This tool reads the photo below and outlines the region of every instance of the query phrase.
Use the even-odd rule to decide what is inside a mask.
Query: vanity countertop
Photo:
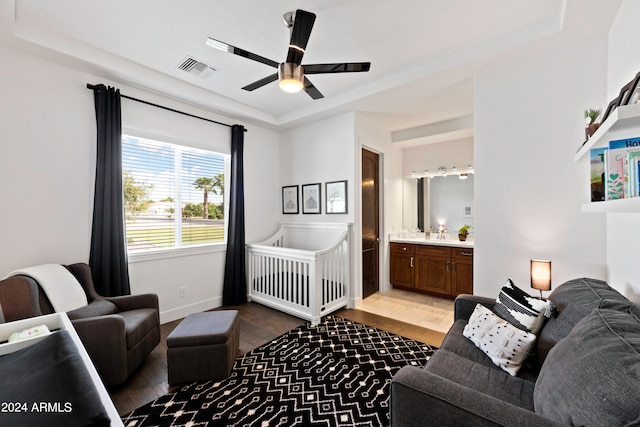
[[[390,236],[390,242],[395,243],[419,244],[424,245],[448,246],[453,247],[458,247],[473,248],[474,244],[473,239],[469,240],[469,239],[463,242],[458,239],[447,239],[439,240],[431,238],[432,239],[426,239],[423,237],[406,237]]]

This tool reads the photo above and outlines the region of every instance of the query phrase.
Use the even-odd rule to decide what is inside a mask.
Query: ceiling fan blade
[[[242,89],[249,91],[252,91],[265,85],[274,81],[278,80],[278,73],[276,73],[271,75],[243,87]]]
[[[315,100],[319,99],[324,98],[324,97],[320,91],[305,77],[304,78],[304,90],[311,98]]]
[[[206,42],[207,46],[221,50],[230,53],[253,60],[270,66],[276,68],[278,67],[279,63],[269,59],[234,46],[230,45],[226,43],[209,37]]]
[[[314,74],[337,73],[360,72],[365,72],[369,71],[370,67],[370,62],[358,62],[356,63],[345,63],[323,64],[312,64],[303,66],[305,74]]]
[[[286,62],[294,63],[300,65],[316,18],[316,14],[302,10],[296,10],[295,15],[288,53]]]

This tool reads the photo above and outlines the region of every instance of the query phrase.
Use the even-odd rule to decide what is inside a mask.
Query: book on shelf
[[[640,152],[640,137],[638,138],[629,138],[609,141],[609,148],[604,152],[605,186],[605,196],[606,200],[615,200],[629,197],[633,197],[634,191],[637,196],[637,169],[630,165],[633,160],[638,154],[630,156],[630,153]]]
[[[628,171],[629,193],[629,197],[638,197],[640,194],[640,173],[638,168],[640,167],[640,151],[636,151],[632,152],[629,152],[627,156],[627,162],[624,168]]]
[[[602,147],[600,148],[594,148],[590,149],[590,175],[591,197],[592,202],[605,200],[605,184],[604,180],[605,174],[605,152],[609,147]]]

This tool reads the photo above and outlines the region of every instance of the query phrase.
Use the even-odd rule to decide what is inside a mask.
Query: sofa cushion
[[[467,322],[463,320],[457,320],[451,327],[447,333],[440,347],[440,348],[459,355],[474,362],[475,362],[495,367],[491,359],[470,340],[464,336],[463,331],[467,324]]]
[[[118,309],[114,304],[109,301],[102,299],[96,299],[86,306],[78,309],[67,312],[69,319],[73,320],[106,315],[118,313]]]
[[[534,395],[535,412],[548,418],[571,425],[637,425],[640,421],[640,407],[637,402],[640,391],[640,320],[632,314],[608,309],[595,309],[575,326],[572,332],[549,352],[536,383]]]
[[[581,278],[568,281],[558,287],[548,296],[556,310],[556,314],[548,320],[539,334],[536,349],[539,361],[542,365],[550,349],[559,341],[567,336],[578,322],[586,316],[595,308],[599,308],[605,300],[618,301],[624,301],[628,304],[628,300],[604,281],[586,278]]]
[[[535,342],[536,336],[531,333],[521,330],[498,316],[482,305],[478,304],[463,331],[463,335],[468,338],[492,360],[494,364],[515,377]]]
[[[439,348],[431,357],[424,370],[464,386],[509,403],[528,410],[533,411],[533,403],[534,383],[510,375],[494,366],[488,366],[474,362],[454,353]]]
[[[531,333],[536,334],[540,331],[545,319],[544,315],[547,309],[550,305],[548,301],[537,298],[530,295],[515,285],[510,278],[502,288],[496,300],[496,303],[493,308],[494,313],[518,328]]]
[[[464,320],[457,320],[448,331],[440,347],[440,348],[456,354],[474,362],[486,365],[495,369],[499,369],[485,353],[481,350],[472,342],[463,335],[464,328],[468,322]],[[533,382],[537,379],[539,368],[538,362],[536,356],[529,356],[525,361],[517,374],[517,376],[526,380]]]
[[[638,318],[640,318],[640,306],[637,305],[628,300],[618,300],[604,299],[600,305],[600,308],[606,309],[610,309],[625,312],[632,314]]]

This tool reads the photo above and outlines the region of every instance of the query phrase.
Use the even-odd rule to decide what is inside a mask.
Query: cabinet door
[[[415,267],[415,287],[422,290],[445,295],[451,295],[451,272],[452,268],[451,255],[451,249],[447,247],[424,247],[416,250]]]
[[[454,296],[465,293],[466,294],[473,294],[473,249],[460,248],[454,250],[454,254],[452,258],[452,281],[454,293]]]
[[[414,250],[413,245],[399,244],[391,243],[390,260],[390,281],[392,285],[404,287],[414,287]]]

